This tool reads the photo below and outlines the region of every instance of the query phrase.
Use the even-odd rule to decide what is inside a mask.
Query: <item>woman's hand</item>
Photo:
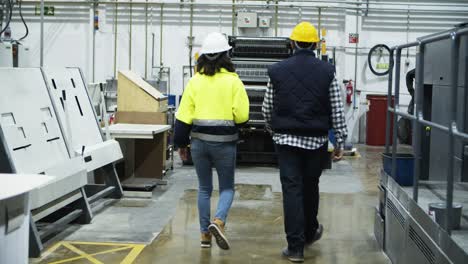
[[[187,161],[188,159],[188,148],[186,147],[184,148],[179,148],[178,150],[180,157],[182,160],[183,161]]]

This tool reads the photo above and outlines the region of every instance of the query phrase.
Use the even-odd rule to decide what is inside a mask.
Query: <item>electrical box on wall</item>
[[[261,28],[269,28],[271,24],[270,21],[271,23],[271,18],[269,17],[259,17],[259,25],[257,25]]]
[[[13,57],[12,44],[8,42],[0,42],[0,67],[13,67]]]
[[[238,13],[238,15],[237,24],[239,28],[256,28],[257,26],[257,14],[255,13],[250,13],[245,12],[241,13]]]

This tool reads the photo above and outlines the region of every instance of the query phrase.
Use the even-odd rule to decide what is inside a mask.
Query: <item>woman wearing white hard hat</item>
[[[204,40],[197,63],[196,74],[191,78],[186,87],[176,116],[175,135],[175,144],[183,161],[188,159],[188,145],[191,145],[191,154],[198,177],[199,182],[198,199],[198,206],[201,236],[201,248],[210,248],[213,235],[219,247],[226,250],[230,248],[224,229],[228,213],[234,197],[234,174],[235,170],[238,134],[238,126],[248,121],[249,113],[249,101],[243,84],[236,73],[228,53],[231,48],[225,36],[219,33],[210,33]],[[210,214],[210,201],[213,188],[212,179],[212,166],[217,170],[220,193],[216,213],[212,221]]]

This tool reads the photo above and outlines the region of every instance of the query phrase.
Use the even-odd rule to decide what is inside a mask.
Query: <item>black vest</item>
[[[331,83],[335,75],[335,69],[333,65],[315,58],[315,53],[311,50],[297,50],[293,56],[285,60],[271,66],[268,70],[269,75],[274,91],[274,106],[272,120],[272,129],[277,133],[288,134],[302,136],[326,136],[330,127],[330,123],[331,107],[329,89]]]

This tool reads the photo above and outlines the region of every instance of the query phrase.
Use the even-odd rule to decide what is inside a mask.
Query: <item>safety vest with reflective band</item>
[[[183,94],[181,103],[176,115],[176,120],[174,144],[177,146],[187,146],[189,143],[189,136],[207,141],[220,142],[230,142],[238,140],[238,130],[237,126],[247,122],[249,117],[249,100],[243,84],[236,73],[232,73],[222,68],[221,71],[212,76],[203,75],[198,73],[190,79]]]

